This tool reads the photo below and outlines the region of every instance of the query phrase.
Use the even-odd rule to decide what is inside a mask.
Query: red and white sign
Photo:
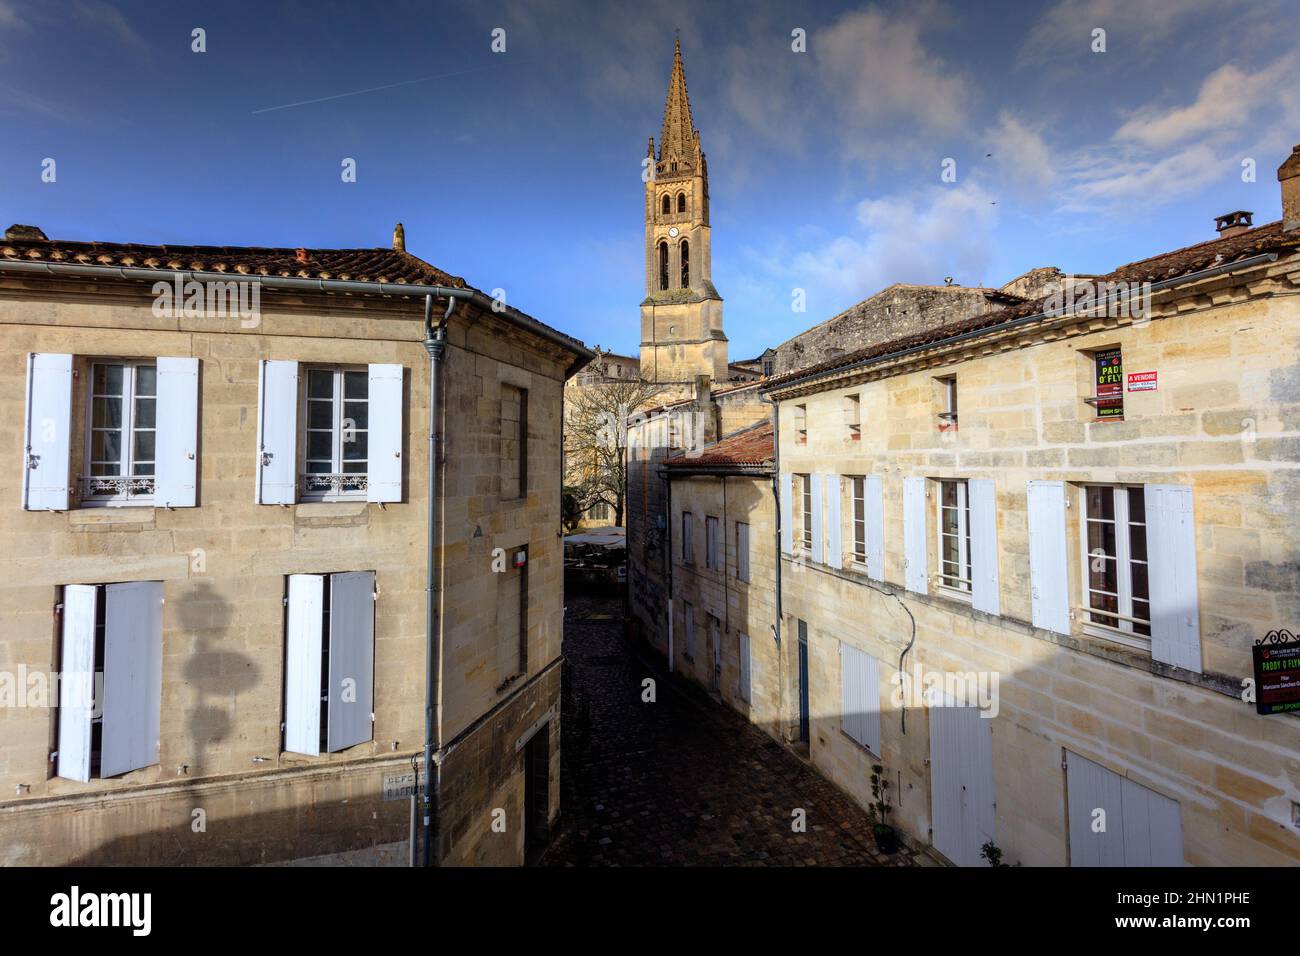
[[[1127,390],[1130,392],[1152,390],[1158,390],[1158,371],[1146,371],[1144,372],[1132,372],[1127,374]]]

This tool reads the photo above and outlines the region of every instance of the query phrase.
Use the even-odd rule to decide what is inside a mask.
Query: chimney
[[[18,224],[13,224],[5,230],[4,238],[7,240],[35,240],[48,241],[48,238],[41,229],[35,226]]]
[[[405,237],[403,224],[399,222],[395,226],[393,234],[392,247],[395,251],[405,252]]]
[[[711,382],[710,377],[706,374],[699,374],[695,376],[695,402],[698,404],[708,404],[711,400]]]
[[[1289,232],[1300,230],[1300,145],[1296,145],[1288,158],[1278,169],[1277,176],[1281,185],[1283,220],[1283,230]]]
[[[1220,238],[1227,238],[1241,234],[1253,227],[1253,212],[1239,210],[1216,217],[1216,228]]]
[[[297,248],[295,255],[296,261],[300,263],[308,263],[308,254],[306,248]]]

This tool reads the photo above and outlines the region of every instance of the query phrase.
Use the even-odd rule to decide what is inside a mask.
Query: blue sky
[[[1275,169],[1300,139],[1300,11],[1296,0],[1059,0],[1052,2],[771,3],[735,2],[206,3],[0,0],[0,224],[35,223],[56,239],[326,247],[388,245],[394,222],[405,222],[408,250],[484,289],[504,288],[510,303],[592,344],[636,354],[643,295],[641,161],[648,135],[658,136],[676,29],[680,29],[692,106],[710,164],[714,283],[723,295],[732,360],[752,356],[895,281],[999,285],[1037,265],[1091,273],[1213,236],[1213,216],[1245,207],[1262,223],[1280,215]],[[207,53],[191,52],[191,30],[206,30]],[[342,159],[356,159],[357,182],[341,182]],[[57,161],[57,182],[40,181],[44,158]],[[944,159],[956,160],[957,182],[940,182]],[[795,28],[807,31],[807,53],[790,50]],[[491,52],[491,31],[505,29],[506,52]],[[795,288],[806,290],[807,312],[791,311]],[[1243,182],[1244,160],[1256,161],[1256,182]],[[1105,30],[1105,52],[1092,52],[1096,29]]]

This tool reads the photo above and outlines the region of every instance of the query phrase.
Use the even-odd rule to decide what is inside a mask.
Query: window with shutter
[[[749,527],[748,523],[736,522],[737,550],[737,578],[743,582],[750,582]]]
[[[1084,530],[1081,539],[1084,549],[1085,630],[1089,633],[1145,650],[1151,648],[1151,610],[1149,586],[1145,495],[1142,487],[1087,485],[1082,490]]]
[[[284,751],[314,755],[342,750],[373,738],[373,689],[375,572],[289,575],[287,583],[287,602],[284,703]]]
[[[370,374],[367,368],[309,367],[304,369],[303,458],[300,476],[301,493],[305,500],[332,500],[367,497],[370,450]]]
[[[58,775],[79,781],[116,776],[158,763],[161,716],[163,583],[159,582],[133,582],[102,585],[65,585],[60,661],[61,675],[58,722]]]
[[[874,754],[880,754],[880,710],[879,663],[875,658],[850,645],[840,643],[841,682],[842,690],[841,728],[846,735]]]
[[[96,361],[91,364],[85,459],[86,467],[78,485],[81,504],[146,505],[154,503],[157,426],[157,363],[153,359],[137,361]]]

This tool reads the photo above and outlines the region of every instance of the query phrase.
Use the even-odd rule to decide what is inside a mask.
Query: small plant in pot
[[[898,851],[898,840],[897,833],[887,820],[891,808],[888,801],[888,790],[890,785],[882,765],[876,764],[872,766],[871,785],[873,800],[869,807],[869,816],[872,822],[873,836],[878,847],[885,854],[892,854]]]

